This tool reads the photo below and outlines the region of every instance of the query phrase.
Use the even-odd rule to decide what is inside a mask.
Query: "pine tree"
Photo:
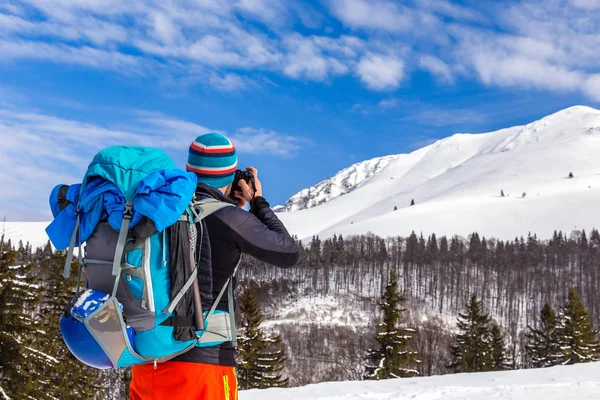
[[[540,322],[537,328],[528,327],[526,352],[527,351],[533,368],[543,368],[557,365],[561,363],[562,356],[556,330],[557,322],[556,314],[548,302],[546,302],[540,313]]]
[[[415,203],[414,199],[411,199],[411,201],[410,206],[414,206],[415,204]]]
[[[574,178],[574,176],[572,172],[570,172],[568,176],[568,178],[571,178],[569,179]]]
[[[367,373],[369,379],[384,379],[417,376],[418,372],[416,368],[420,361],[417,353],[409,349],[410,342],[417,333],[415,329],[406,327],[400,327],[402,313],[407,310],[400,307],[405,298],[397,293],[397,278],[394,268],[390,273],[390,280],[378,304],[383,314],[383,321],[377,325],[376,339],[379,345],[378,349],[369,350],[368,357]]]
[[[34,283],[27,266],[14,265],[16,253],[4,240],[3,235],[0,239],[0,386],[12,397],[19,398],[31,396],[37,398],[42,394],[36,384],[35,378],[29,369],[37,362],[37,354],[29,347],[30,339],[35,332],[35,325],[32,318],[32,314],[39,301],[38,291],[39,286]]]
[[[508,361],[506,346],[506,342],[505,337],[501,330],[500,326],[496,323],[492,321],[490,332],[490,341],[492,364],[491,370],[498,371],[510,369],[510,365]]]
[[[501,197],[505,197],[505,194],[503,190],[501,190]]]
[[[452,358],[452,363],[447,367],[457,372],[476,372],[489,371],[493,369],[493,362],[491,354],[490,337],[490,318],[487,314],[483,314],[482,303],[479,301],[474,293],[467,307],[467,314],[459,313],[457,324],[460,333],[455,336],[455,342],[451,345],[450,350]]]
[[[289,379],[283,377],[281,372],[284,368],[285,356],[284,351],[280,349],[281,341],[281,336],[268,336],[261,328],[262,316],[251,284],[246,290],[242,299],[241,309],[244,319],[242,331],[238,338],[238,352],[239,360],[237,372],[239,388],[242,389],[278,387],[287,387]]]
[[[62,338],[59,327],[59,320],[67,305],[75,294],[76,282],[72,279],[64,279],[63,274],[63,268],[66,256],[60,253],[53,253],[51,247],[48,251],[44,250],[37,261],[40,270],[46,277],[44,281],[44,299],[38,317],[40,324],[40,330],[33,345],[42,354],[52,355],[39,368],[39,376],[43,377],[42,382],[48,386],[47,392],[56,398],[66,399],[71,398],[91,398],[99,388],[94,381],[93,377],[98,375],[96,371],[78,361],[67,348]]]
[[[561,309],[559,316],[559,323],[557,329],[557,333],[562,354],[562,364],[566,365],[594,361],[598,361],[600,352],[599,343],[597,337],[598,331],[594,329],[588,313],[575,289],[570,289],[567,301]]]

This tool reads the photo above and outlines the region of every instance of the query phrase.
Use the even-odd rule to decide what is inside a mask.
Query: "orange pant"
[[[237,381],[234,367],[185,362],[166,362],[158,364],[155,370],[153,364],[136,365],[132,367],[132,379],[130,387],[130,400],[238,400],[237,389]]]

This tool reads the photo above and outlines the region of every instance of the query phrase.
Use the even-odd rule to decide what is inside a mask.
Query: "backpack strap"
[[[194,223],[198,222],[219,210],[226,207],[233,206],[233,204],[222,202],[212,198],[208,197],[198,201],[194,201],[191,203],[189,208],[194,217]],[[196,279],[198,271],[198,266],[200,258],[199,256],[195,263],[195,267],[188,279],[164,311],[163,314],[171,314],[183,297],[189,290]]]
[[[66,260],[65,261],[63,273],[64,278],[67,279],[70,277],[71,269],[71,264],[73,257],[75,245],[79,234],[80,226],[79,206],[78,205],[76,213],[77,214],[75,227],[72,233],[69,247]],[[79,253],[81,253],[81,243],[79,243]]]
[[[121,276],[122,268],[123,255],[126,243],[130,224],[133,213],[133,201],[126,201],[122,222],[117,241],[113,263],[112,274],[115,278],[112,295],[116,297]]]
[[[116,247],[114,260],[113,262],[112,275],[116,276],[120,275],[122,261],[124,249],[126,242],[129,228],[133,212],[133,203],[127,200],[123,214],[123,217],[119,234]]]
[[[237,348],[236,324],[235,321],[235,309],[233,293],[233,276],[229,279],[228,288],[228,305],[230,321],[231,337],[232,338],[231,342],[233,348]],[[238,262],[238,267],[241,260],[241,255],[240,257],[240,262]],[[237,265],[236,270],[237,272]],[[234,274],[235,276],[235,271]]]
[[[216,307],[217,307],[226,290],[227,291],[231,284],[231,289],[232,287],[233,275],[234,277],[240,264],[242,259],[241,255],[240,258],[236,266],[232,275],[227,281],[221,290],[219,294],[215,300],[210,310],[205,319],[208,319],[216,311]],[[232,294],[228,294],[228,300],[233,298]]]
[[[221,209],[226,207],[235,206],[234,204],[223,202],[215,199],[211,197],[203,197],[202,199],[193,201],[192,202],[189,207],[195,219],[194,222],[197,222],[207,217],[217,211]]]
[[[230,340],[234,348],[237,347],[235,316],[233,290],[233,277],[235,276],[240,264],[242,260],[242,256],[241,255],[232,275],[227,281],[216,298],[210,310],[204,319],[205,322],[210,321],[215,314],[216,309],[226,290],[228,293],[228,303],[229,325],[225,337],[224,333],[212,331],[209,323],[208,332],[214,334],[212,335],[222,336],[226,339]],[[208,335],[203,335],[200,341],[202,343],[204,338],[204,340],[212,341],[206,337]]]

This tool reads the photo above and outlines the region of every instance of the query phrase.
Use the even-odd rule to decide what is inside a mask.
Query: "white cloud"
[[[596,0],[569,0],[571,4],[575,5],[574,6],[588,10],[593,10],[600,9],[600,1]]]
[[[381,29],[391,31],[405,31],[409,29],[413,26],[413,18],[411,10],[394,2],[385,0],[331,0],[331,5],[333,13],[343,22],[352,27],[363,28],[367,28],[379,30]]]
[[[239,0],[235,7],[235,8],[243,13],[251,15],[261,21],[270,24],[278,24],[287,20],[286,15],[287,17],[286,3],[276,0]]]
[[[500,33],[490,30],[460,26],[451,26],[451,33],[456,41],[456,46],[452,54],[456,69],[464,75],[472,77],[473,73],[486,85],[516,88],[535,88],[541,90],[564,92],[573,92],[581,90],[583,81],[599,67],[597,55],[600,50],[600,37],[596,27],[600,22],[600,15],[570,8],[555,0],[549,0],[542,8],[535,3],[526,1],[515,5],[498,13],[498,20],[508,32]],[[591,24],[591,20],[596,20],[597,24]]]
[[[399,86],[400,82],[404,76],[404,63],[395,57],[375,54],[366,54],[360,61],[357,66],[357,72],[361,80],[369,88],[373,90],[389,90],[394,89]]]
[[[525,1],[515,4],[499,15],[499,22],[513,34],[507,40],[518,39],[512,43],[515,47],[515,51],[525,55],[534,54],[536,58],[542,57],[550,62],[572,68],[598,68],[598,53],[600,49],[600,32],[597,28],[600,24],[600,13],[591,12],[583,8],[570,6],[563,1],[557,0],[549,0],[544,3],[544,7],[540,7],[538,2],[530,1]],[[503,47],[510,47],[511,43],[502,43]],[[592,2],[580,2],[588,5]]]
[[[421,67],[436,76],[440,79],[445,82],[452,82],[453,78],[451,70],[448,64],[436,57],[430,55],[426,55],[421,57],[419,61]]]
[[[406,72],[421,68],[431,72],[443,82],[452,82],[456,75],[478,79],[486,85],[535,87],[544,90],[582,90],[581,81],[599,72],[598,55],[600,51],[600,17],[598,0],[546,0],[543,5],[537,0],[521,0],[508,3],[490,2],[469,2],[463,5],[447,0],[322,0],[332,15],[323,15],[324,10],[297,0],[236,0],[132,1],[110,0],[14,0],[0,6],[0,62],[24,60],[49,61],[113,71],[126,75],[143,74],[169,81],[203,83],[224,91],[241,90],[261,81],[260,74],[273,73],[297,80],[328,81],[339,76],[354,74],[371,90],[392,90],[398,87]],[[341,24],[327,23],[335,17]],[[300,30],[294,28],[303,24],[309,28]],[[545,79],[555,74],[557,79]]]
[[[469,109],[431,109],[433,108],[423,109],[418,107],[414,111],[399,120],[400,121],[412,121],[417,122],[426,126],[430,126],[439,127],[444,126],[446,127],[465,124],[469,125],[473,124],[477,125],[485,120],[485,115]]]
[[[584,77],[582,74],[576,71],[572,71],[564,67],[542,62],[542,61],[520,56],[498,56],[494,54],[486,53],[480,53],[474,56],[474,61],[475,67],[482,81],[487,84],[494,84],[502,86],[511,86],[530,87],[555,90],[560,91],[569,91],[576,90],[580,85]]]
[[[162,12],[153,12],[150,16],[152,31],[153,29],[153,36],[163,43],[168,45],[176,42],[182,39],[182,36],[180,31],[176,24],[173,22],[169,16]]]
[[[320,50],[312,41],[297,36],[290,40],[290,47],[294,48],[287,57],[286,64],[284,70],[285,74],[293,78],[305,77],[314,80],[322,80],[327,77],[329,65],[326,59],[323,55]]]
[[[231,73],[227,73],[222,75],[214,74],[210,76],[210,82],[213,86],[218,88],[224,91],[237,91],[246,88],[251,82],[247,79],[240,76],[236,74]]]
[[[47,198],[53,186],[60,183],[68,184],[80,181],[93,155],[103,148],[113,145],[137,145],[161,148],[171,155],[179,166],[183,167],[189,143],[197,136],[214,130],[192,122],[177,119],[158,113],[142,111],[134,112],[129,122],[119,128],[88,123],[83,121],[62,118],[37,112],[0,108],[0,181],[6,188],[0,192],[0,215],[12,220],[49,217]],[[241,153],[260,154],[264,156],[289,157],[306,144],[304,139],[293,136],[280,134],[272,130],[244,128],[230,135]]]
[[[4,14],[0,14],[0,35],[17,34],[31,38],[52,37],[74,42],[80,41],[102,46],[112,43],[123,43],[127,41],[127,30],[123,27],[113,23],[99,20],[93,17],[83,16],[77,21],[77,24],[70,25],[55,21],[32,22],[16,15]]]
[[[293,78],[305,78],[310,80],[321,81],[326,79],[330,76],[342,75],[349,72],[348,64],[354,63],[353,58],[357,56],[356,48],[360,46],[359,41],[353,41],[348,38],[343,38],[337,41],[322,37],[305,37],[295,34],[289,36],[285,39],[285,43],[288,53],[285,62],[284,73]]]
[[[283,157],[289,157],[306,144],[306,140],[295,136],[283,135],[273,130],[259,129],[246,127],[240,129],[234,134],[230,136],[236,147],[239,151],[252,154],[265,154],[265,152]]]
[[[587,96],[595,101],[600,103],[600,74],[596,74],[589,77],[582,85],[582,90]]]
[[[457,20],[470,21],[478,21],[480,22],[488,20],[482,13],[475,9],[470,9],[460,5],[449,2],[451,1],[441,0],[418,0],[418,5],[423,9],[443,16],[450,17]]]
[[[50,60],[56,62],[68,64],[73,64],[107,70],[113,70],[130,75],[141,73],[141,69],[146,61],[140,58],[114,51],[108,51],[86,46],[77,47],[69,46],[62,44],[50,44],[40,41],[10,40],[4,40],[0,39],[0,53],[2,56],[0,62],[4,62],[21,59],[40,60]]]

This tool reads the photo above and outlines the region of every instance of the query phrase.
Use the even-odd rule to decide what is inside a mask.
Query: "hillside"
[[[523,400],[541,399],[548,400],[563,400],[569,398],[584,400],[598,399],[600,391],[600,363],[591,363],[572,366],[501,372],[463,374],[396,380],[324,383],[297,388],[242,391],[239,396],[240,400],[278,400],[284,398],[288,400],[372,400],[376,399],[387,400],[402,400],[406,399],[429,400],[439,399],[450,400],[477,400],[500,399]]]
[[[597,157],[600,147],[600,111],[588,107],[579,106],[566,109],[529,124],[481,134],[456,134],[412,153],[385,157],[385,167],[370,171],[354,167],[350,177],[347,170],[292,197],[285,208],[296,211],[278,213],[288,228],[302,239],[313,236],[330,237],[335,233],[345,235],[371,232],[381,236],[409,235],[412,230],[426,234],[467,235],[474,231],[484,232],[489,236],[506,239],[531,232],[548,239],[557,228],[567,232],[577,229],[592,229],[597,223],[588,217],[593,214],[600,196],[600,167]],[[356,166],[380,166],[376,159]],[[323,188],[327,188],[330,197],[324,199]],[[307,198],[308,193],[313,193],[315,198]],[[567,178],[572,171],[574,178]],[[415,206],[409,206],[414,198]]]

